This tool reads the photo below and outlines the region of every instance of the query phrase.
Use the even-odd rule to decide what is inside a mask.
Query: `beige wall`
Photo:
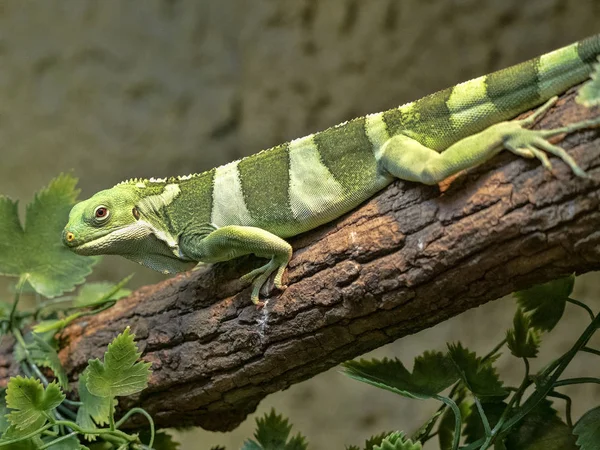
[[[26,200],[32,192],[60,172],[71,171],[80,178],[84,197],[128,177],[166,176],[201,171],[292,138],[327,127],[352,117],[392,107],[463,80],[495,70],[600,31],[600,3],[596,0],[216,0],[125,1],[103,0],[13,0],[0,2],[0,192]],[[309,437],[316,448],[325,448],[328,438],[332,448],[360,440],[376,430],[415,427],[414,403],[384,394],[380,403],[370,405],[373,388],[363,388],[332,371],[270,398],[261,407],[276,402]],[[422,346],[442,348],[446,339],[459,339],[469,329],[469,339],[486,348],[485,340],[501,336],[510,319],[512,304],[498,302],[429,331],[401,341],[378,352],[409,357],[420,352]],[[137,285],[161,278],[149,270],[109,257],[95,275],[100,278],[119,278],[135,270]],[[238,448],[241,438],[233,436],[231,448]],[[229,437],[219,435],[216,441],[225,443]],[[466,328],[475,319],[478,326]],[[198,448],[190,443],[183,448]]]

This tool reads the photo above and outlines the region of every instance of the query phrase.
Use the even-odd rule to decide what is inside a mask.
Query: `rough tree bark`
[[[260,262],[251,257],[219,265],[207,271],[190,272],[141,289],[102,314],[78,322],[62,332],[60,357],[74,381],[90,358],[100,357],[110,341],[128,325],[135,333],[145,360],[153,364],[149,388],[136,397],[121,399],[123,407],[138,405],[147,409],[160,427],[195,424],[211,430],[230,430],[239,424],[266,395],[308,378],[339,363],[526,286],[575,272],[582,273],[600,267],[600,139],[595,129],[567,137],[562,144],[595,180],[576,179],[565,165],[554,158],[554,173],[543,170],[538,161],[527,161],[504,152],[488,164],[464,174],[438,188],[398,181],[355,211],[334,222],[292,240],[295,251],[287,277],[288,289],[271,297],[265,309],[257,310],[249,301],[249,289],[237,279]],[[592,116],[593,112],[574,104],[572,91],[542,120],[541,128],[553,127]],[[0,350],[0,378],[5,381],[15,368],[7,341]]]

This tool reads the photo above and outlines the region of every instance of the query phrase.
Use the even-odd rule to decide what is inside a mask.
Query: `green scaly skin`
[[[73,207],[63,237],[65,244],[77,253],[84,255],[117,254],[167,274],[182,271],[199,262],[210,263],[228,260],[251,253],[270,259],[268,263],[245,276],[252,284],[251,300],[258,305],[260,289],[274,272],[274,286],[282,290],[282,274],[291,257],[292,248],[284,239],[317,227],[353,209],[398,178],[432,185],[460,171],[480,164],[505,149],[523,157],[539,159],[546,168],[551,168],[547,153],[560,157],[579,177],[587,175],[563,149],[547,142],[548,137],[600,124],[600,119],[578,123],[558,129],[533,131],[529,129],[552,105],[556,95],[587,79],[600,52],[600,39],[598,35],[509,68],[468,81],[391,110],[354,119],[321,132],[286,143],[200,174],[163,179],[132,179],[100,192]],[[545,102],[544,106],[527,119],[519,121],[506,120]]]

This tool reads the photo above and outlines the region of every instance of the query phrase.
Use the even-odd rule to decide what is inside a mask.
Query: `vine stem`
[[[155,433],[155,429],[153,420],[149,413],[142,408],[134,407],[127,412],[116,424],[116,427],[119,428],[128,418],[137,413],[145,416],[149,423],[150,427],[151,437],[149,442],[148,447],[152,448],[154,441]]]
[[[599,313],[586,328],[580,337],[568,352],[551,365],[544,371],[543,376],[548,377],[541,383],[537,386],[536,390],[525,402],[520,408],[517,414],[509,419],[502,427],[503,431],[508,430],[522,419],[526,415],[537,406],[540,401],[544,399],[553,388],[559,377],[571,361],[581,349],[585,347],[597,329],[600,324],[600,315]]]
[[[596,349],[589,347],[586,346],[582,348],[581,351],[585,352],[599,356],[600,356],[600,351]]]
[[[114,411],[114,408],[109,408],[109,428],[111,431],[115,431]]]
[[[565,411],[566,418],[567,424],[570,428],[573,428],[573,424],[571,411],[572,407],[572,400],[569,396],[555,391],[550,391],[547,396],[557,398],[564,400],[566,404]]]
[[[504,410],[494,428],[491,432],[492,439],[486,439],[485,445],[491,444],[492,440],[496,438],[496,435],[501,435],[500,431],[514,405],[519,405],[525,391],[532,383],[529,376],[530,372],[530,364],[527,358],[523,357],[523,360],[525,368],[525,374],[522,383],[511,398],[507,406]],[[484,446],[481,448],[488,448]]]
[[[44,450],[58,443],[77,435],[76,431],[71,433],[60,437],[50,442],[49,442],[38,448],[38,450]]]
[[[567,301],[572,304],[580,307],[584,309],[588,313],[591,318],[592,322],[594,320],[595,316],[593,312],[589,306],[582,302],[575,299],[569,298],[568,297]]]
[[[16,286],[15,299],[14,299],[9,318],[11,331],[16,326],[14,321],[17,309],[17,308],[24,285],[27,280],[27,277],[23,278],[20,278]]]
[[[482,358],[482,363],[492,357],[506,344],[507,340],[508,339],[504,338],[489,352]],[[456,394],[461,384],[460,382],[456,382],[447,396],[452,399]],[[437,417],[441,416],[447,406],[444,402],[436,412],[436,418],[430,419],[427,423],[432,420],[437,420]],[[433,435],[426,435],[419,440],[424,444],[427,441],[433,437]],[[419,429],[423,428],[422,425]]]
[[[79,434],[100,435],[104,435],[117,437],[129,442],[133,442],[138,441],[137,436],[132,436],[122,431],[97,428],[98,429],[86,429],[82,428],[74,422],[66,420],[52,420],[42,427],[24,436],[5,441],[0,442],[0,447],[2,447],[29,439],[44,432],[49,429],[55,426],[63,426],[71,428],[75,432]]]
[[[579,384],[589,383],[600,384],[600,380],[599,378],[589,377],[581,377],[579,378],[574,378],[557,381],[553,384],[553,387],[566,386],[568,385]]]
[[[460,442],[460,433],[462,421],[462,418],[460,410],[456,404],[451,398],[438,395],[432,397],[442,402],[452,409],[455,417],[455,428],[454,432],[452,450],[458,450]]]
[[[495,355],[506,343],[507,339],[505,338],[497,344],[491,351],[482,358],[482,362],[484,362]]]

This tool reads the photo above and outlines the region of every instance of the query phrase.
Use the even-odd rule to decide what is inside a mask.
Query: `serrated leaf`
[[[588,108],[595,106],[600,105],[600,63],[595,63],[593,66],[593,70],[590,75],[590,79],[579,88],[576,98],[576,102]]]
[[[180,446],[179,442],[174,441],[171,435],[164,431],[157,431],[155,435],[153,446],[153,450],[178,450]],[[150,432],[147,430],[145,430],[140,433],[140,440],[144,443],[148,443],[150,439]],[[224,447],[212,447],[215,448],[220,448],[224,449]]]
[[[540,336],[539,331],[532,327],[530,318],[524,314],[522,308],[517,308],[513,321],[513,328],[507,331],[506,338],[508,347],[513,355],[520,358],[532,358],[537,356],[540,340]]]
[[[557,412],[552,407],[550,401],[544,399],[528,414],[524,418],[517,426],[513,428],[507,436],[505,442],[505,446],[507,450],[578,450],[572,430],[557,416]]]
[[[18,215],[18,202],[14,202],[6,197],[0,195],[0,274],[17,277],[28,282],[38,293],[47,297],[53,297],[73,289],[75,285],[80,284],[91,271],[91,267],[97,262],[98,258],[80,256],[67,249],[61,242],[61,232],[67,221],[69,212],[79,192],[75,187],[77,180],[69,175],[61,175],[51,181],[48,187],[38,192],[31,203],[26,208],[25,226],[21,225]]]
[[[82,403],[77,412],[76,423],[85,429],[93,430],[100,426],[108,424],[111,407],[114,409],[116,407],[117,401],[111,398],[105,398],[96,396],[90,393],[87,386],[88,367],[80,376],[78,384],[78,392],[80,400]],[[96,440],[96,435],[90,434],[84,434],[85,440],[92,441]]]
[[[256,441],[250,440],[245,440],[242,450],[306,450],[308,446],[303,436],[299,434],[293,437],[288,442],[288,437],[290,433],[292,426],[283,416],[279,415],[277,415],[273,409],[262,418],[256,418],[257,428],[254,434]]]
[[[87,378],[90,370],[87,367],[80,376],[78,383],[78,391],[80,400],[83,404],[79,409],[79,411],[84,411],[94,420],[96,424],[101,426],[109,423],[110,410],[115,407],[115,402],[110,398],[100,397],[89,392],[87,385]]]
[[[8,407],[12,410],[7,418],[14,427],[25,435],[39,428],[45,424],[47,419],[45,415],[58,406],[65,398],[59,386],[54,382],[49,384],[45,390],[40,381],[36,379],[18,376],[10,379],[6,393],[6,402]]]
[[[587,411],[576,424],[573,430],[573,434],[577,436],[576,444],[579,445],[580,450],[600,450],[600,406]]]
[[[575,278],[573,274],[572,276],[562,278],[538,285],[532,287],[523,291],[519,291],[514,294],[518,303],[525,312],[530,313],[529,315],[531,326],[541,331],[549,331],[554,328],[564,313],[566,302],[572,292],[574,285]]]
[[[380,445],[375,445],[372,450],[421,450],[422,446],[420,442],[415,443],[410,439],[406,438],[403,432],[394,432],[388,436],[382,441]]]
[[[97,359],[89,361],[88,369],[87,386],[89,392],[98,397],[113,398],[119,396],[127,396],[141,391],[147,387],[151,363],[136,362],[141,355],[134,342],[134,336],[130,332],[130,328],[128,327],[113,340],[104,356],[104,363]]]
[[[468,444],[472,443],[485,436],[485,432],[482,420],[478,410],[476,404],[471,404],[470,411],[465,422],[465,427],[463,431],[463,436],[465,436],[465,443]],[[491,428],[493,428],[497,423],[505,409],[508,405],[504,402],[492,402],[488,403],[482,403],[482,407],[487,418]]]
[[[391,391],[406,397],[423,399],[432,397],[450,386],[458,379],[458,375],[450,359],[445,355],[439,352],[426,352],[415,359],[412,375],[398,359],[369,360],[349,361],[342,364],[345,374],[355,379],[377,387]]]
[[[373,450],[373,449],[376,445],[380,445],[386,437],[393,433],[391,432],[384,432],[370,437],[365,441],[365,443],[364,450]]]
[[[497,373],[491,364],[491,360],[484,361],[473,352],[471,352],[459,343],[457,344],[448,344],[450,358],[453,362],[460,377],[467,388],[476,396],[484,400],[489,400],[495,397],[502,398],[506,397],[508,393],[503,387]]]

